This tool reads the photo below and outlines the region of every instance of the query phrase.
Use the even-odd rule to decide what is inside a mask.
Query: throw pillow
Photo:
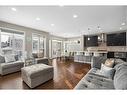
[[[5,55],[5,62],[7,63],[16,61],[15,60],[15,59],[14,55]]]
[[[101,57],[99,56],[94,57],[96,56],[92,57],[91,61],[92,59],[91,67],[94,68],[101,69],[101,64],[104,63],[107,58],[102,56]]]
[[[38,58],[43,58],[44,57],[42,52],[38,53]]]
[[[5,63],[5,58],[4,57],[0,55],[0,63]]]
[[[108,58],[105,62],[105,65],[112,68],[113,67],[115,63],[115,59],[111,58],[109,60]]]
[[[101,65],[101,69],[99,73],[99,74],[109,78],[113,79],[115,71],[115,69],[107,66],[103,64]]]

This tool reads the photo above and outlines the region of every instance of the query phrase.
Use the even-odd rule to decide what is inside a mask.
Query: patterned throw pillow
[[[105,65],[112,68],[113,67],[115,63],[115,59],[111,58],[109,60],[108,58],[105,62]]]
[[[109,78],[113,79],[115,71],[115,69],[107,66],[103,64],[101,65],[101,69],[99,73],[99,74]]]
[[[15,60],[15,56],[13,55],[5,55],[5,62],[7,63],[16,61]]]

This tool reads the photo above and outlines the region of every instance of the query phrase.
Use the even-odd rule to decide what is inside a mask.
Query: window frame
[[[23,47],[22,47],[22,52],[23,52],[22,57],[24,58],[24,52],[25,52],[25,37],[26,37],[25,31],[20,31],[21,30],[11,29],[11,28],[0,27],[0,54],[2,54],[2,48],[1,48],[1,32],[9,33],[9,32],[7,32],[7,31],[14,31],[14,32],[12,32],[12,35],[14,37],[14,34],[18,33],[17,34],[20,33],[23,34]],[[12,46],[12,49],[13,49],[12,51],[14,52],[14,46]],[[7,31],[2,31],[2,30],[7,30]],[[10,33],[11,33],[11,32]],[[14,40],[14,39],[13,39]]]
[[[43,47],[44,57],[46,57],[46,38],[43,34],[33,33],[32,34],[32,54],[34,50],[33,49],[33,39],[36,35],[37,36],[39,40],[38,43],[39,46],[38,47],[37,53],[40,52],[40,39],[42,36],[43,40],[43,44],[44,46]]]

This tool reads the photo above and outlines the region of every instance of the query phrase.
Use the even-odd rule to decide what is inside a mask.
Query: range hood
[[[105,33],[101,33],[98,37],[98,42],[101,43],[105,43],[106,41],[106,34]]]

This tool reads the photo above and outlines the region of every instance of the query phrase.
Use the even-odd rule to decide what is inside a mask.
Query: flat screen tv
[[[86,44],[85,43],[86,47],[89,47],[98,46],[98,36],[88,36],[85,38]]]
[[[107,34],[107,46],[126,46],[126,32],[121,32],[123,33],[117,33],[111,34]]]

